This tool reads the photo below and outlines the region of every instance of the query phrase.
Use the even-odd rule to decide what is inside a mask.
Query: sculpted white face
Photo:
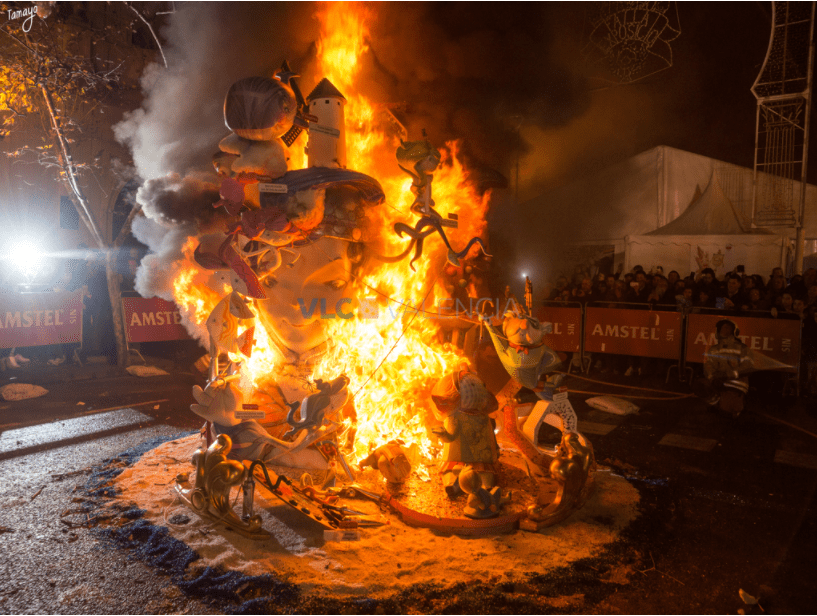
[[[349,242],[333,238],[324,238],[302,248],[294,248],[295,255],[287,251],[282,251],[283,264],[261,281],[268,299],[258,300],[259,318],[264,327],[278,342],[299,355],[317,347],[326,340],[326,325],[332,321],[321,317],[321,302],[323,298],[327,316],[334,315],[337,301],[349,296],[348,286],[351,281],[352,263],[348,255]],[[342,311],[351,312],[352,307],[348,302],[340,307]]]

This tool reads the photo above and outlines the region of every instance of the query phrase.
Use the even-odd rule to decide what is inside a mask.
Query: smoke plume
[[[553,187],[661,143],[714,156],[717,143],[705,127],[718,127],[706,80],[722,90],[740,77],[735,70],[725,77],[708,58],[721,38],[706,33],[732,23],[731,8],[708,9],[699,16],[690,5],[679,5],[682,35],[673,44],[677,64],[652,79],[622,88],[605,83],[582,60],[582,48],[588,43],[589,7],[579,3],[378,3],[355,6],[370,11],[368,48],[359,59],[362,94],[377,103],[386,104],[407,127],[410,139],[418,139],[423,128],[437,145],[457,138],[469,168],[497,170],[510,181],[512,198],[501,200],[502,216],[491,215],[491,244],[514,245],[520,224],[516,203],[530,199]],[[220,139],[229,134],[222,117],[223,99],[231,83],[247,76],[272,75],[285,58],[299,75],[301,88],[307,94],[320,78],[316,60],[322,5],[310,3],[181,3],[162,32],[169,68],[155,66],[142,77],[145,104],[117,127],[118,137],[131,146],[138,173],[144,180],[196,174],[199,181],[217,183],[209,163]],[[176,199],[163,190],[141,190],[140,199],[149,215],[162,222],[189,221],[193,211],[184,205],[195,191],[182,180],[164,186],[185,193]],[[537,224],[564,231],[556,234],[565,240],[574,221],[555,221],[540,211]],[[694,43],[687,29],[692,18],[691,32],[703,32]],[[758,59],[762,58],[768,34],[763,34]],[[765,22],[751,27],[768,32]],[[750,136],[753,124],[749,118],[745,135]],[[745,55],[745,45],[731,55]]]
[[[371,11],[369,49],[360,60],[363,93],[375,102],[388,104],[408,127],[410,138],[418,138],[423,128],[436,145],[455,138],[463,140],[462,151],[472,166],[487,166],[507,175],[515,153],[526,148],[517,130],[522,120],[539,125],[562,125],[585,106],[581,77],[568,73],[548,49],[551,30],[542,7],[516,8],[513,20],[499,16],[504,10],[470,7],[471,15],[462,16],[460,8],[435,4],[368,5]],[[116,127],[117,137],[131,147],[137,172],[145,182],[137,197],[148,217],[161,224],[139,226],[140,239],[161,250],[153,257],[166,266],[181,256],[177,250],[184,244],[183,231],[193,234],[212,203],[218,182],[209,163],[219,141],[229,132],[222,117],[223,96],[235,80],[254,75],[271,75],[285,58],[301,76],[302,89],[307,93],[320,77],[314,60],[320,25],[314,14],[323,7],[309,3],[184,3],[170,18],[162,33],[168,66],[152,66],[141,79],[146,102]],[[166,295],[165,276],[140,275],[140,293]]]

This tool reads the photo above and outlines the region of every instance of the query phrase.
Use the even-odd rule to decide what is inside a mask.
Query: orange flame
[[[416,310],[421,308],[434,312],[439,301],[449,297],[441,285],[436,284],[444,268],[447,250],[441,239],[429,237],[422,258],[415,263],[416,271],[411,270],[408,259],[394,264],[379,264],[354,281],[357,297],[371,298],[379,304],[380,319],[328,320],[328,338],[334,342],[333,350],[316,368],[312,377],[327,379],[346,373],[357,413],[356,459],[366,455],[375,447],[398,437],[428,456],[434,444],[429,431],[431,416],[430,390],[437,380],[467,360],[459,349],[441,341],[440,322]],[[379,117],[383,111],[361,94],[357,84],[361,62],[367,51],[368,24],[374,16],[368,7],[354,3],[337,2],[324,5],[318,16],[323,30],[318,46],[319,74],[328,78],[345,96],[347,167],[379,179],[386,193],[386,205],[379,207],[380,225],[389,230],[398,220],[413,225],[417,218],[408,210],[414,198],[410,191],[411,181],[396,165],[395,152],[401,141]],[[456,248],[472,237],[484,235],[488,195],[480,196],[468,181],[468,174],[457,157],[457,143],[449,142],[431,183],[437,210],[445,217],[451,213],[459,216],[459,229],[449,229],[448,237]],[[192,262],[188,269],[178,271],[173,293],[182,310],[198,323],[203,322],[219,297],[197,288],[202,282]],[[283,358],[268,341],[266,333],[259,325],[251,359],[245,365],[255,384],[276,370]],[[290,152],[291,161],[303,161],[303,139],[297,140]],[[396,240],[383,248],[388,255],[402,251],[407,240]]]

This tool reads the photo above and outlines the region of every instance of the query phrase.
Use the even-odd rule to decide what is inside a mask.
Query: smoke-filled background
[[[517,205],[557,186],[661,143],[745,166],[752,165],[755,101],[749,89],[765,56],[770,30],[770,7],[762,3],[679,3],[676,11],[681,34],[672,43],[673,67],[631,85],[611,85],[599,67],[588,65],[583,56],[596,3],[378,3],[365,6],[371,14],[369,48],[361,58],[362,93],[377,103],[389,104],[416,140],[424,127],[433,143],[440,145],[447,139],[461,139],[464,159],[477,176],[498,172],[508,180],[507,189],[496,191],[489,220],[490,241],[500,267],[515,272],[522,254],[526,263],[544,263],[558,246],[553,237],[568,240],[572,226],[594,224],[577,212],[570,221],[552,220],[544,210],[531,219],[520,220]],[[224,95],[232,82],[251,75],[271,75],[285,57],[300,75],[301,89],[307,94],[318,80],[315,58],[321,5],[310,3],[189,3],[182,3],[161,33],[169,68],[155,67],[144,76],[145,105],[117,128],[119,137],[131,144],[137,172],[146,182],[138,196],[150,218],[134,226],[137,236],[159,254],[146,261],[138,279],[140,293],[164,295],[163,259],[175,258],[193,219],[210,216],[218,185],[209,163],[220,139],[228,134],[221,115]],[[527,229],[525,245],[519,245],[520,228]]]

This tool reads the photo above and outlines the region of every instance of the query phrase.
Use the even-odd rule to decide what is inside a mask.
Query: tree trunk
[[[117,366],[126,367],[129,362],[129,358],[121,299],[121,276],[117,271],[116,265],[117,255],[117,250],[111,250],[107,252],[105,265],[108,290],[112,309],[112,320],[117,352]]]
[[[105,251],[105,264],[109,295],[112,311],[112,319],[117,352],[117,365],[123,367],[128,365],[129,359],[121,298],[121,278],[116,267],[118,250],[128,232],[133,218],[141,208],[135,207],[119,235],[110,244],[106,243],[102,232],[78,181],[68,140],[66,139],[50,92],[44,84],[39,85],[50,117],[57,145],[61,154],[63,175],[62,179],[72,197],[72,201],[80,216],[100,249]]]

